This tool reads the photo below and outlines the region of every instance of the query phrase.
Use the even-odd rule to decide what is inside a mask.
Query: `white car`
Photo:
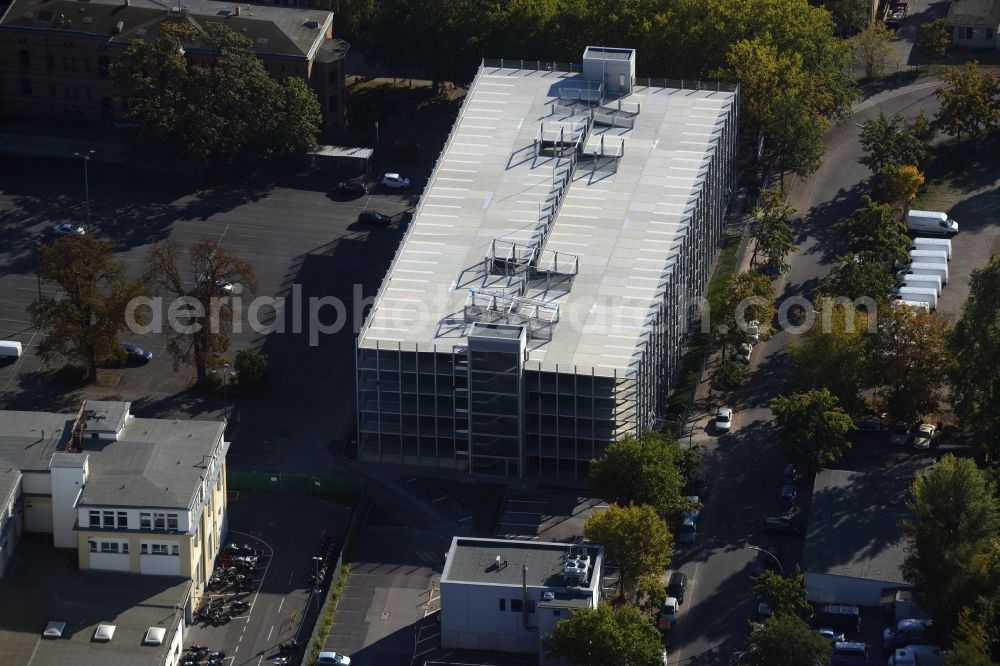
[[[918,427],[917,431],[914,437],[913,446],[914,449],[923,450],[930,448],[931,442],[936,432],[936,426],[922,422]]]
[[[407,178],[397,173],[385,173],[381,182],[383,186],[399,189],[407,189],[410,185],[410,180]]]
[[[748,336],[753,343],[756,343],[760,341],[760,337],[761,327],[760,322],[756,320],[751,320],[747,325],[746,332]]]
[[[661,611],[661,617],[669,620],[672,622],[676,622],[679,614],[679,605],[678,600],[674,597],[667,597]]]
[[[724,432],[729,431],[732,425],[733,410],[726,407],[722,407],[717,412],[715,422],[715,427],[717,431]]]
[[[78,226],[70,223],[61,223],[53,226],[52,233],[57,236],[67,236],[71,235],[80,236],[86,235],[86,231],[82,226]]]
[[[737,360],[744,363],[749,364],[751,355],[753,349],[753,345],[749,343],[742,343],[736,355]]]
[[[330,651],[319,652],[315,663],[319,666],[349,666],[351,659],[345,655]]]

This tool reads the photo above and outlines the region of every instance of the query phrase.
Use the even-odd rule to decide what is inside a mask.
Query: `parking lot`
[[[324,593],[315,594],[311,577],[316,569],[312,558],[319,555],[319,546],[324,533],[340,543],[350,517],[350,509],[321,499],[291,494],[251,493],[242,491],[232,494],[229,504],[230,531],[226,544],[247,545],[260,553],[251,591],[239,593],[235,585],[211,586],[208,599],[219,603],[223,612],[231,612],[233,600],[246,602],[247,610],[232,614],[232,619],[223,623],[200,620],[188,628],[185,646],[198,645],[227,652],[226,664],[255,664],[281,656],[300,656],[313,627],[303,621],[312,619],[307,612],[311,603],[313,612],[322,602]],[[298,653],[281,652],[279,643],[298,639],[300,649]]]
[[[495,535],[505,538],[526,538],[547,541],[577,541],[583,533],[583,526],[589,516],[607,506],[600,499],[569,490],[523,489],[510,488],[506,495]]]

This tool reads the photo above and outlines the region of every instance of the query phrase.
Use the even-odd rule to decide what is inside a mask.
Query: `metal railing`
[[[739,89],[737,83],[714,81],[705,82],[698,80],[648,78],[637,77],[635,83],[637,87],[674,89],[685,90],[699,90],[719,92],[735,92]]]
[[[482,68],[507,69],[550,72],[575,73],[582,72],[582,64],[523,60],[524,59],[482,59]]]

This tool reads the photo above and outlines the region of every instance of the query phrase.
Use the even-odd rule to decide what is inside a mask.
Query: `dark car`
[[[152,352],[143,349],[136,345],[128,343],[122,343],[122,347],[126,354],[127,360],[142,363],[147,362],[153,358]]]
[[[358,196],[362,196],[368,193],[367,186],[362,182],[352,181],[339,182],[336,189],[337,193]]]
[[[684,488],[683,495],[688,496],[696,496],[700,498],[703,503],[709,492],[709,483],[706,475],[702,472],[698,471],[688,481]]]
[[[670,575],[666,589],[667,595],[677,599],[679,604],[683,604],[685,596],[686,589],[688,585],[688,577],[684,572],[678,571]]]
[[[783,483],[795,483],[798,478],[798,467],[793,463],[787,463],[783,471]]]
[[[797,498],[797,488],[794,484],[786,483],[781,486],[779,497],[779,506],[786,508],[790,508],[795,505]]]
[[[765,533],[786,536],[797,536],[801,535],[801,528],[794,522],[790,519],[782,517],[767,517],[764,522],[763,530]]]
[[[358,222],[362,224],[377,224],[386,226],[392,223],[392,217],[373,211],[362,211],[358,217]]]

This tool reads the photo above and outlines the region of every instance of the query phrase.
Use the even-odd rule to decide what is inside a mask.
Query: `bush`
[[[723,359],[718,365],[712,374],[711,379],[712,388],[716,390],[724,390],[736,388],[741,384],[747,375],[747,369],[746,365],[738,361],[731,359]]]
[[[234,364],[234,368],[236,372],[237,380],[240,385],[250,387],[258,386],[264,382],[266,378],[266,357],[260,353],[250,350],[240,350],[236,355]]]

